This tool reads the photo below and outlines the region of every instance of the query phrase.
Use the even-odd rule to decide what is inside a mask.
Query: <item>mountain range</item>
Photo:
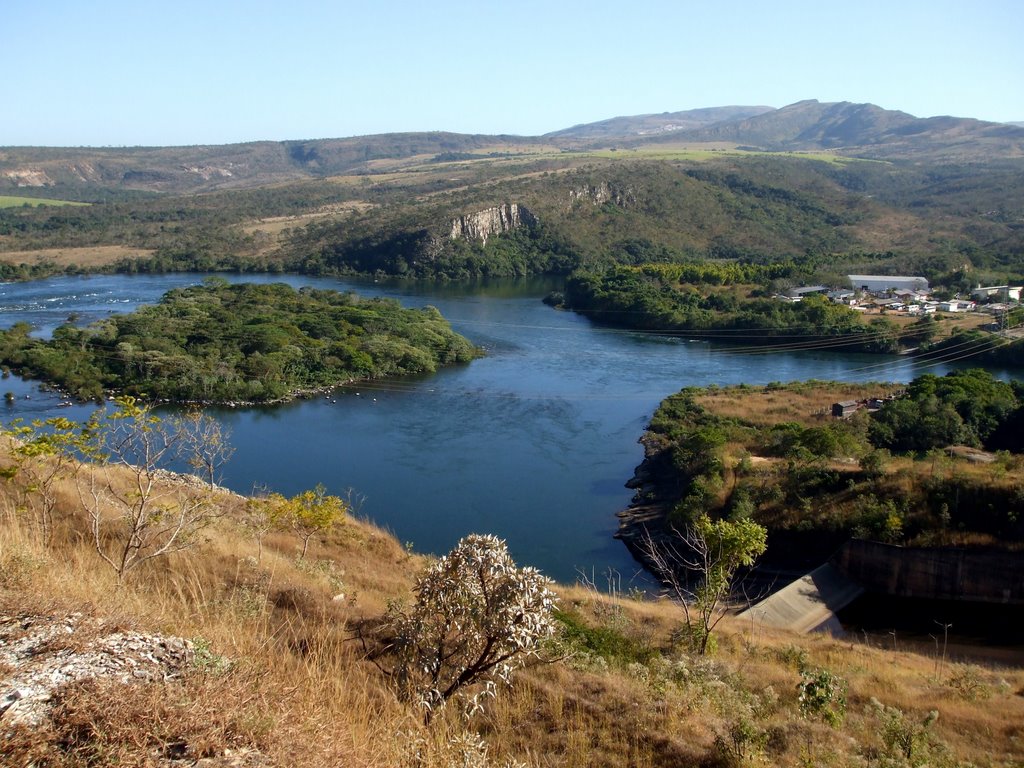
[[[179,193],[257,187],[297,180],[379,172],[381,163],[407,160],[424,161],[536,153],[655,148],[668,145],[768,152],[826,152],[841,156],[909,163],[975,164],[1024,159],[1024,126],[948,116],[923,118],[869,104],[807,100],[776,109],[765,106],[728,106],[611,119],[579,125],[542,136],[474,135],[440,132],[383,134],[370,136],[300,141],[269,141],[215,146],[95,148],[0,147],[0,192],[14,190],[124,190]]]

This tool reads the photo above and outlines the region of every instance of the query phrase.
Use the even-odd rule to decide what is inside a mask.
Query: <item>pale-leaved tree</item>
[[[426,722],[452,698],[461,699],[468,714],[480,709],[484,698],[495,695],[496,682],[510,683],[514,672],[539,653],[542,643],[555,632],[555,620],[552,613],[556,600],[550,580],[533,567],[516,567],[503,541],[492,535],[469,535],[449,553],[427,568],[414,585],[415,601],[410,608],[391,607],[386,624],[393,637],[391,647],[394,657],[393,675],[401,698],[422,707]]]
[[[248,498],[244,510],[243,525],[251,533],[257,544],[258,549],[257,562],[262,563],[263,540],[271,532],[281,528],[288,514],[288,501],[282,494],[259,491]]]
[[[181,416],[175,418],[173,426],[182,434],[182,456],[190,467],[208,483],[210,490],[214,490],[218,479],[218,471],[233,455],[234,449],[229,440],[230,432],[220,421],[207,415],[199,409],[193,409]]]
[[[196,443],[196,435],[189,431],[192,421],[175,419],[163,420],[147,406],[130,397],[116,399],[114,411],[95,413],[85,428],[90,438],[83,453],[96,464],[88,471],[79,472],[76,477],[79,494],[89,519],[93,544],[98,554],[116,573],[118,584],[122,583],[128,573],[149,560],[183,550],[195,544],[199,533],[223,513],[208,494],[174,479],[165,469],[171,463],[188,459]]]

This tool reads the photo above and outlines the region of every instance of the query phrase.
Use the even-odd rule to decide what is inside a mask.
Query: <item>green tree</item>
[[[683,610],[686,636],[692,650],[702,655],[707,652],[713,631],[726,612],[726,605],[731,596],[734,578],[741,567],[749,567],[766,550],[768,533],[765,528],[749,519],[713,520],[705,513],[683,530],[673,529],[672,536],[656,542],[649,534],[642,543],[644,553],[658,576],[670,589]]]
[[[76,456],[84,449],[88,436],[81,424],[62,417],[55,417],[44,420],[35,420],[29,424],[14,422],[0,433],[12,440],[11,454],[15,463],[5,474],[10,481],[19,476],[29,497],[40,538],[44,544],[49,544],[52,538],[58,499],[57,492],[59,481],[74,476],[80,466]]]
[[[313,536],[326,533],[336,524],[343,520],[348,510],[347,504],[340,497],[327,495],[325,487],[319,483],[314,489],[302,492],[287,500],[282,516],[288,527],[296,533],[302,541],[301,559],[305,559],[310,541]]]

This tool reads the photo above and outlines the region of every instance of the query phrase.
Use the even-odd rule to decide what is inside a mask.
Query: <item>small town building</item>
[[[942,311],[949,312],[964,312],[971,311],[976,307],[975,302],[959,300],[950,300],[950,301],[939,302],[938,308]]]
[[[891,310],[897,310],[902,309],[903,305],[899,299],[877,299],[872,303],[876,306],[882,309]]]
[[[832,416],[836,418],[844,418],[849,416],[856,412],[860,407],[860,402],[856,401],[843,401],[832,404]]]
[[[915,291],[926,291],[930,288],[927,279],[921,276],[877,275],[858,275],[850,274],[848,278],[853,288],[872,293],[882,293],[890,291],[906,290]]]
[[[1009,312],[1012,307],[1008,304],[1004,303],[990,303],[992,304],[987,304],[982,307],[982,311],[998,316]]]
[[[828,292],[827,296],[833,303],[842,304],[849,306],[856,304],[856,294],[850,290],[835,290]]]
[[[819,286],[805,286],[792,289],[788,291],[788,295],[793,298],[801,298],[806,295],[815,294],[823,294],[828,292],[828,286],[817,285]]]

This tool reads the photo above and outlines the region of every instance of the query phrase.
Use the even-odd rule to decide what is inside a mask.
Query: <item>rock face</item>
[[[634,206],[637,202],[637,194],[635,189],[630,186],[623,187],[609,182],[602,182],[596,185],[584,185],[574,188],[569,191],[570,202],[569,207],[582,202],[592,202],[595,206],[610,202],[619,207],[626,208]]]
[[[3,172],[4,177],[14,182],[15,186],[20,187],[35,187],[52,186],[55,182],[47,174],[45,170],[28,168],[24,169],[17,169]]]
[[[524,207],[513,202],[458,217],[451,221],[450,239],[479,240],[485,245],[489,237],[518,229],[519,227],[532,225],[537,218]]]

